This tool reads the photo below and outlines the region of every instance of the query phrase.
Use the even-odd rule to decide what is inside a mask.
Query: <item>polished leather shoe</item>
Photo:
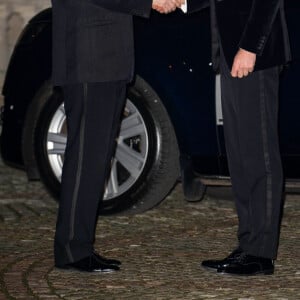
[[[240,256],[243,251],[240,247],[238,247],[228,256],[225,258],[221,260],[206,260],[202,262],[202,266],[205,268],[213,269],[216,270],[220,268],[228,266],[229,264],[233,262]]]
[[[112,265],[120,266],[122,264],[121,261],[114,259],[112,259],[106,258],[97,253],[98,252],[93,252],[93,253],[99,261],[105,264]]]
[[[218,268],[217,272],[219,273],[237,275],[247,276],[256,275],[270,275],[274,273],[274,267],[273,260],[271,259],[254,256],[244,253],[243,253],[238,257],[239,258],[231,263],[230,263],[226,266],[225,266]]]
[[[109,264],[105,263],[102,261],[100,261],[98,257],[93,253],[93,254],[80,260],[76,262],[67,264],[62,266],[56,266],[57,268],[64,269],[71,269],[84,272],[99,272],[108,273],[120,270],[119,266],[113,264]]]

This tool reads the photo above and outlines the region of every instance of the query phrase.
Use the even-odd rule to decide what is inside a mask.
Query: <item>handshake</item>
[[[162,13],[166,14],[176,10],[176,8],[179,8],[187,1],[183,0],[153,0],[152,7],[155,10],[161,13]]]

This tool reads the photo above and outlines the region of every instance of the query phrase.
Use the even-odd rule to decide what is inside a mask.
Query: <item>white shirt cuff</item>
[[[187,0],[185,0],[185,3],[181,6],[181,10],[185,13],[187,13]]]

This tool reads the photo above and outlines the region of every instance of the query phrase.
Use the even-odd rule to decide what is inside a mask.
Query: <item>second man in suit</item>
[[[278,92],[280,68],[291,59],[287,29],[284,13],[284,0],[187,0],[188,11],[191,12],[209,6],[211,11],[212,53],[214,69],[221,71],[221,87],[225,140],[228,163],[239,221],[238,234],[238,246],[227,258],[219,260],[208,260],[201,262],[204,267],[216,270],[220,273],[226,273],[238,275],[272,274],[274,270],[274,260],[277,255],[282,194],[282,183],[283,179],[277,132]]]

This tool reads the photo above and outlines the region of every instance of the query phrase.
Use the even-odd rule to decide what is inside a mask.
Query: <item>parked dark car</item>
[[[103,209],[104,214],[117,211],[142,212],[156,205],[164,199],[180,176],[183,180],[186,197],[190,200],[199,200],[204,192],[207,179],[227,179],[228,175],[223,135],[219,77],[214,74],[210,60],[210,44],[209,11],[205,10],[191,15],[185,15],[179,10],[169,15],[160,15],[154,12],[149,20],[135,18],[136,61],[136,80],[128,87],[128,97],[110,180],[107,187]],[[15,47],[7,72],[3,92],[5,103],[2,113],[1,153],[5,162],[25,169],[30,180],[42,179],[46,186],[57,197],[59,193],[62,165],[67,135],[62,93],[59,88],[53,88],[51,84],[51,9],[47,9],[35,16],[24,29]],[[283,71],[281,80],[280,125],[280,142],[285,174],[289,182],[296,182],[300,177],[300,122],[299,118],[300,106],[300,59],[300,41],[299,37],[300,19],[300,1],[286,0],[286,8],[292,48],[293,62]]]

